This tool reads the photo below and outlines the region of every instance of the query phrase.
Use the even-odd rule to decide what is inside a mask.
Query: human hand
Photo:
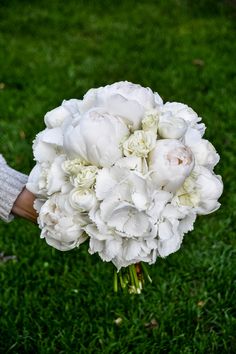
[[[37,214],[33,206],[34,200],[35,200],[35,196],[29,191],[28,191],[25,186],[22,191],[18,196],[14,204],[12,209],[12,213],[16,216],[18,216],[29,220],[34,223],[36,223],[37,219]]]

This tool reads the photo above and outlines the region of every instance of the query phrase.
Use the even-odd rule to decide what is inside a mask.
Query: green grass
[[[178,101],[186,103],[196,110],[208,127],[206,137],[214,144],[221,156],[221,161],[216,171],[223,176],[225,188],[221,200],[222,208],[214,214],[199,218],[194,231],[186,235],[181,250],[165,259],[161,259],[149,269],[153,281],[140,296],[115,295],[112,290],[113,265],[102,263],[98,257],[87,255],[87,245],[82,245],[79,250],[66,253],[61,253],[49,247],[40,239],[37,227],[18,219],[8,225],[0,221],[0,250],[6,255],[15,255],[17,259],[0,262],[0,353],[117,353],[122,354],[135,353],[236,353],[236,334],[235,279],[236,271],[235,210],[236,112],[235,90],[236,76],[235,56],[236,52],[235,6],[233,1],[206,0],[194,1],[187,0],[131,1],[36,1],[13,1],[1,0],[0,5],[0,127],[1,151],[12,166],[26,173],[33,167],[31,144],[35,134],[44,127],[43,116],[49,110],[59,105],[63,99],[81,98],[88,89],[121,80],[127,80],[150,87],[161,95],[165,101]],[[120,317],[123,321],[117,326],[114,320]]]

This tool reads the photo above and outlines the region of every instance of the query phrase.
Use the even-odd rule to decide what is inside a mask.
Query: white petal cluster
[[[149,158],[149,169],[152,173],[153,182],[155,183],[157,187],[161,189],[163,188],[169,191],[174,193],[184,182],[187,176],[189,176],[194,166],[194,158],[192,153],[190,149],[178,140],[174,139],[161,139],[156,141],[155,148],[151,152]]]
[[[138,130],[129,136],[129,138],[123,143],[124,155],[126,156],[135,155],[133,156],[144,157],[148,158],[148,155],[154,147],[156,142],[156,138],[155,134],[149,131]]]
[[[160,96],[148,88],[125,81],[89,90],[82,100],[71,99],[46,114],[44,120],[47,127],[36,136],[33,146],[33,151],[36,164],[30,174],[27,186],[37,197],[35,206],[39,214],[38,221],[41,231],[41,236],[50,245],[62,251],[74,249],[88,238],[90,254],[98,253],[102,260],[113,263],[118,269],[142,261],[153,264],[158,256],[166,257],[180,248],[184,234],[193,229],[197,215],[211,213],[220,207],[218,200],[222,193],[223,185],[220,177],[214,174],[213,169],[219,161],[219,156],[211,143],[203,137],[206,128],[196,113],[184,103],[168,102],[164,104]]]

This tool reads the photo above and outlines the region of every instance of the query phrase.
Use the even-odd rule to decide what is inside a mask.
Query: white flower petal
[[[132,100],[128,100],[121,95],[120,94],[116,94],[109,97],[106,102],[105,107],[109,113],[115,116],[119,116],[123,118],[123,120],[128,127],[133,131],[140,128],[141,124],[141,122],[144,112],[144,108],[137,102]]]
[[[194,166],[194,159],[190,149],[184,145],[180,141],[173,139],[162,139],[157,141],[154,149],[150,152],[149,157],[149,167],[150,171],[153,171],[152,176],[153,182],[161,189],[163,186],[167,191],[174,192],[183,184],[185,179],[189,176]]]
[[[100,200],[104,199],[105,197],[109,195],[114,187],[117,183],[117,182],[113,177],[109,170],[110,169],[104,168],[98,172],[96,180],[96,184],[95,189],[97,198]]]
[[[129,240],[127,243],[125,248],[124,249],[124,256],[127,261],[134,260],[134,259],[138,259],[139,253],[141,249],[141,243],[134,240]]]
[[[98,109],[88,111],[76,124],[75,126],[71,125],[66,128],[64,135],[64,144],[67,154],[73,158],[80,158],[88,162],[93,165],[103,167],[109,167],[122,157],[121,144],[122,140],[129,134],[129,131],[125,124],[118,118],[107,114],[104,110]]]
[[[64,107],[62,106],[60,106],[50,111],[46,114],[44,118],[45,124],[48,128],[54,128],[59,127],[63,124],[64,120],[70,118],[71,116],[70,112]]]

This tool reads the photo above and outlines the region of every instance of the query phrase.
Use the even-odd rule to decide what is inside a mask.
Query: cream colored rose
[[[71,182],[74,187],[83,189],[87,189],[93,186],[95,182],[96,178],[96,175],[98,171],[98,168],[95,166],[84,166],[83,165],[77,173],[77,174],[71,176],[70,179]]]
[[[151,131],[156,134],[157,132],[157,130],[159,118],[160,113],[159,110],[156,109],[146,110],[144,117],[142,121],[142,129],[145,131]]]
[[[79,173],[82,167],[86,165],[86,162],[80,159],[77,158],[72,160],[67,160],[63,162],[62,167],[66,174],[71,175],[75,175]]]
[[[96,196],[94,191],[92,190],[86,189],[88,190],[77,188],[76,188],[72,190],[69,195],[69,201],[71,206],[81,212],[87,212],[89,211],[96,205],[97,201]]]
[[[131,136],[130,134],[130,136],[123,144],[124,155],[127,156],[134,155],[140,157],[147,157],[149,152],[154,148],[156,141],[156,137],[154,133],[149,131],[136,130]]]

